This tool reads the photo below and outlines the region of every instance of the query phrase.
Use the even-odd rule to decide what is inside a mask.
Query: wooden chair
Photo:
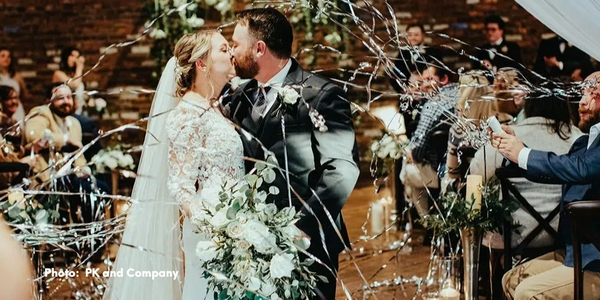
[[[537,221],[538,225],[516,246],[512,248],[512,224],[505,222],[503,231],[504,245],[503,253],[504,257],[504,267],[509,270],[512,266],[512,259],[515,254],[519,254],[528,258],[532,258],[557,249],[564,244],[560,235],[551,225],[552,220],[560,213],[560,203],[552,210],[548,216],[544,218],[535,209],[522,195],[512,183],[509,179],[524,178],[523,170],[510,168],[500,168],[495,172],[501,183],[501,189],[503,200],[508,201],[513,196],[521,207]],[[546,231],[554,240],[554,244],[546,247],[529,247],[531,243],[542,231]]]
[[[589,226],[592,224],[598,224],[598,216],[600,216],[600,201],[590,200],[592,201],[579,201],[568,203],[565,207],[565,214],[568,218],[571,224],[573,250],[574,270],[574,300],[583,300],[583,285],[584,275],[582,267],[581,254],[581,245],[592,243],[600,252],[600,233],[597,226]]]

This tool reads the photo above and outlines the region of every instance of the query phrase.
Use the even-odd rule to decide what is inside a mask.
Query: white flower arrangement
[[[282,100],[282,104],[289,105],[293,105],[297,103],[300,96],[298,92],[293,88],[288,86],[283,86],[278,92],[279,96]]]
[[[122,169],[133,170],[135,167],[134,159],[131,155],[123,152],[120,146],[116,146],[118,147],[104,149],[100,150],[91,160],[94,165],[99,173],[103,173],[107,172],[111,170]]]
[[[302,261],[298,254],[298,249],[306,250],[311,243],[294,225],[301,215],[292,207],[286,207],[280,210],[273,204],[265,202],[268,195],[276,195],[280,192],[275,186],[271,186],[268,192],[259,189],[264,183],[271,184],[275,179],[275,171],[263,163],[257,163],[257,175],[249,174],[241,181],[233,184],[221,184],[218,205],[212,206],[213,200],[203,202],[202,208],[195,210],[192,217],[199,230],[207,239],[198,243],[196,247],[197,256],[209,282],[209,288],[215,291],[217,299],[242,299],[246,300],[265,299],[306,299],[312,296],[317,283],[317,277],[326,282],[326,277],[316,275],[307,268],[314,262],[309,259]]]
[[[376,177],[382,175],[387,175],[391,170],[395,160],[400,159],[405,153],[404,149],[407,145],[407,142],[402,141],[399,137],[386,134],[379,140],[374,141],[371,145],[370,149],[372,153],[371,170],[371,174]]]

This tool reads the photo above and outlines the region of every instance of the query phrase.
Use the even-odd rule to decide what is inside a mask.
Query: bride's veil
[[[133,299],[156,300],[180,300],[182,295],[183,271],[180,243],[179,205],[171,198],[167,187],[168,165],[168,143],[166,126],[167,112],[174,108],[180,100],[175,96],[176,84],[176,60],[173,56],[168,62],[161,76],[153,101],[142,153],[138,171],[138,176],[133,187],[132,196],[133,203],[127,221],[122,241],[113,270],[122,273],[110,279],[103,300],[128,300]],[[135,272],[152,271],[162,272],[167,275],[166,271],[177,272],[177,278],[169,277],[138,277]]]

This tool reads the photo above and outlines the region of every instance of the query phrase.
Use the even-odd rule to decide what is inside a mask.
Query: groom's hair
[[[254,38],[258,40],[262,40],[273,54],[279,58],[287,58],[291,57],[293,38],[292,26],[284,15],[274,8],[258,8],[256,9],[251,9],[240,12],[237,17],[239,23],[244,26],[247,26],[250,34]]]

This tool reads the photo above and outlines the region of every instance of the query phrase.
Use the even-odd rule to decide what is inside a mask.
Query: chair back
[[[583,271],[581,253],[581,244],[593,244],[600,252],[600,232],[598,232],[596,226],[590,226],[590,224],[597,224],[600,213],[600,201],[590,200],[588,201],[579,201],[568,203],[565,207],[564,213],[569,217],[571,224],[573,251],[574,269],[574,299],[579,300],[583,300]]]

